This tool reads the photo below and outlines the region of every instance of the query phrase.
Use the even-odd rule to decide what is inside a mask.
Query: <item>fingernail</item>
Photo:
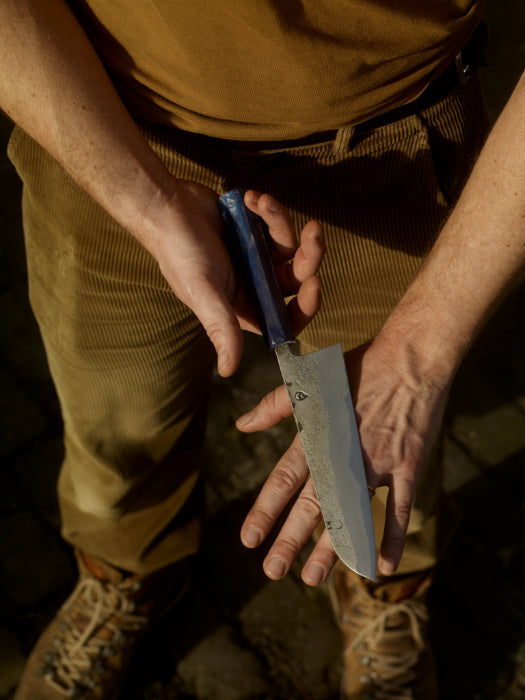
[[[242,543],[248,548],[255,548],[261,543],[262,539],[262,533],[257,529],[253,527],[249,527],[247,530],[242,533]]]
[[[281,207],[277,201],[272,199],[269,203],[268,206],[268,210],[274,213],[277,213],[281,211]]]
[[[388,576],[392,575],[394,572],[396,567],[394,561],[390,559],[382,559],[380,566],[380,570],[383,575]]]
[[[280,557],[274,557],[265,565],[264,570],[267,576],[271,579],[275,580],[279,580],[283,578],[286,572],[286,564]]]
[[[321,564],[317,563],[313,563],[306,568],[303,574],[303,578],[304,582],[311,586],[315,586],[320,584],[324,580],[325,576],[325,569]]]
[[[226,349],[222,348],[218,353],[218,368],[219,374],[223,375],[223,373],[228,367],[230,363],[230,355]]]
[[[236,423],[238,427],[243,427],[249,424],[252,420],[254,416],[254,412],[250,411],[237,419]]]

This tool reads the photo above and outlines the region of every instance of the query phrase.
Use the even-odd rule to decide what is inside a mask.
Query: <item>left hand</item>
[[[394,347],[379,335],[370,346],[364,346],[345,354],[354,401],[368,483],[372,487],[389,486],[385,527],[378,562],[379,573],[386,575],[394,574],[401,558],[416,484],[423,465],[439,431],[448,390],[448,382],[438,377],[431,377],[405,348]],[[265,539],[281,512],[300,489],[300,494],[265,559],[263,567],[268,577],[277,580],[283,577],[308,541],[322,516],[299,437],[296,436],[290,447],[279,461],[263,487],[241,530],[241,538],[246,547],[255,547]],[[253,411],[238,420],[237,427],[244,432],[253,432],[270,427],[292,413],[285,387],[281,386],[265,397]],[[302,577],[305,583],[314,586],[324,581],[338,559],[325,530],[304,566]]]

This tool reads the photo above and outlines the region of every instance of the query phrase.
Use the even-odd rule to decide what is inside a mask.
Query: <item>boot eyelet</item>
[[[127,636],[121,630],[117,630],[114,635],[112,641],[114,644],[123,645],[125,644],[127,640]]]
[[[106,646],[102,652],[102,655],[106,658],[111,658],[115,656],[117,652],[116,653],[116,649],[113,646],[109,645],[107,646]]]
[[[92,677],[87,675],[82,678],[82,682],[85,687],[91,690],[95,688],[97,685],[97,681]]]
[[[106,668],[102,661],[98,660],[94,663],[93,668],[93,670],[95,674],[101,675],[105,672]]]

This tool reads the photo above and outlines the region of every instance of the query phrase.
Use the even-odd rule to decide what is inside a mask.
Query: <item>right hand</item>
[[[379,572],[384,575],[394,575],[401,559],[415,488],[425,461],[439,431],[451,379],[429,371],[424,358],[418,358],[413,348],[404,346],[380,333],[372,344],[360,347],[346,354],[346,359],[368,483],[372,487],[389,486],[385,526],[378,561]],[[264,484],[242,527],[241,538],[247,547],[257,546],[268,537],[282,511],[299,494],[265,558],[263,568],[270,578],[276,580],[284,576],[309,540],[321,518],[321,511],[298,434]],[[281,386],[268,394],[251,412],[237,420],[237,428],[248,433],[267,429],[293,413],[285,387]],[[311,586],[324,581],[338,559],[326,529],[309,556],[303,570],[303,581]]]
[[[242,329],[260,333],[255,317],[239,285],[222,237],[223,223],[218,211],[216,192],[195,182],[176,180],[172,196],[160,210],[154,213],[154,229],[162,232],[148,239],[148,248],[158,262],[162,273],[179,299],[192,309],[203,325],[217,352],[219,374],[229,377],[237,368],[241,358],[243,344]],[[318,222],[311,221],[302,230],[299,244],[289,214],[273,197],[250,190],[245,195],[245,204],[267,223],[272,242],[272,254],[283,296],[296,295],[288,306],[294,331],[298,333],[316,313],[320,304],[320,284],[317,275],[324,251],[322,231]]]

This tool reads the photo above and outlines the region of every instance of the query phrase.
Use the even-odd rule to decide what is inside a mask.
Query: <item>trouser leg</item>
[[[207,394],[214,358],[212,347],[196,317],[171,292],[151,255],[86,195],[42,149],[18,131],[11,145],[11,154],[24,181],[24,219],[31,303],[39,324],[64,420],[65,457],[59,480],[59,499],[64,537],[72,544],[117,566],[138,573],[147,573],[197,550],[199,535],[198,498],[190,498],[197,481],[203,443]]]

